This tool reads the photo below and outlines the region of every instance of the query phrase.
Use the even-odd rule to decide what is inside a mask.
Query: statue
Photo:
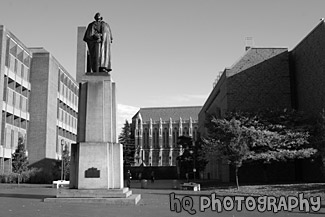
[[[89,56],[88,60],[88,64],[90,67],[92,72],[111,72],[111,58],[110,47],[113,40],[111,30],[108,24],[104,22],[102,17],[101,17],[100,13],[96,13],[94,17],[95,21],[91,22],[88,26],[85,33],[83,40],[87,43]]]

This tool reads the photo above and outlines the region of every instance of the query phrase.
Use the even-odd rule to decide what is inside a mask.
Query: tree
[[[205,167],[208,161],[206,160],[205,155],[202,151],[202,142],[198,141],[194,142],[192,138],[188,136],[180,136],[177,141],[178,145],[181,145],[184,151],[183,151],[182,155],[178,156],[177,159],[179,166],[181,170],[189,174],[192,170],[194,178],[196,178],[196,173],[204,170]],[[193,171],[195,168],[195,172]]]
[[[309,120],[302,112],[298,112],[294,110],[289,110],[286,109],[282,110],[265,110],[255,113],[238,114],[245,117],[247,121],[243,124],[251,129],[252,144],[250,144],[250,154],[247,158],[247,160],[258,160],[264,163],[269,163],[273,161],[285,161],[289,160],[309,158],[314,155],[317,151],[310,142],[310,132],[313,127],[309,124]]]
[[[312,139],[311,143],[312,143],[317,147],[318,153],[317,152],[319,158],[321,159],[322,165],[322,171],[325,175],[325,109],[322,110],[322,111],[314,122],[316,124],[312,125],[314,126],[313,130],[311,134]]]
[[[239,189],[238,172],[239,168],[241,167],[243,162],[249,154],[248,141],[249,143],[248,130],[246,127],[242,126],[240,121],[233,118],[231,120],[223,119],[218,119],[213,117],[207,125],[208,129],[208,136],[205,138],[203,140],[205,144],[204,148],[205,152],[210,154],[213,153],[220,157],[226,157],[229,163],[235,166],[235,173],[237,189]]]
[[[134,136],[132,132],[131,131],[131,127],[128,121],[126,120],[123,129],[122,127],[122,131],[119,136],[119,141],[123,146],[123,153],[124,165],[130,165],[134,163],[135,146],[134,141]]]
[[[208,134],[204,141],[206,144],[206,152],[212,152],[227,158],[231,164],[235,165],[236,173],[236,181],[238,189],[238,170],[244,161],[257,161],[261,162],[265,165],[277,161],[284,161],[298,159],[309,158],[314,155],[317,151],[309,142],[309,132],[311,128],[303,114],[293,110],[266,110],[252,113],[246,112],[242,112],[228,113],[223,120],[214,118],[207,124]]]
[[[67,145],[66,144],[62,153],[63,169],[63,180],[67,180],[69,178],[70,172],[70,156],[69,149]]]
[[[18,178],[18,185],[20,180],[20,175],[24,172],[28,170],[28,166],[29,164],[28,159],[26,155],[26,151],[24,141],[25,140],[21,137],[19,137],[18,140],[18,145],[15,151],[12,155],[12,172],[16,173],[19,175]]]

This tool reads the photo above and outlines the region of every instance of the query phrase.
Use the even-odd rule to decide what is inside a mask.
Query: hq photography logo
[[[298,196],[283,196],[279,197],[269,196],[260,196],[256,197],[250,196],[245,197],[243,196],[232,196],[218,197],[215,192],[210,195],[206,196],[199,196],[198,209],[197,211],[194,207],[194,201],[193,196],[177,196],[174,192],[169,195],[170,211],[178,213],[185,211],[192,215],[197,214],[199,210],[199,212],[204,212],[210,210],[218,213],[226,211],[237,211],[239,212],[245,209],[248,211],[254,211],[263,212],[267,211],[277,213],[280,211],[287,211],[291,212],[296,209],[302,212],[318,212],[321,207],[321,197],[319,196],[306,198],[303,193],[298,194]]]

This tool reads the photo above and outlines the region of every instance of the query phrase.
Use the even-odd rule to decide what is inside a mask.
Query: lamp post
[[[193,143],[192,142],[193,146],[192,144],[193,150],[190,151],[191,155],[192,153],[193,159],[193,175],[194,181],[195,183],[196,175],[196,152],[195,145],[195,141],[192,141]]]
[[[64,166],[63,157],[63,150],[64,142],[65,141],[61,140],[61,180],[63,180],[64,167],[63,169]]]

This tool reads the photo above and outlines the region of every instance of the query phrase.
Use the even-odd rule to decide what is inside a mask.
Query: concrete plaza
[[[65,216],[78,217],[117,216],[121,217],[126,216],[149,217],[156,216],[192,216],[184,209],[178,213],[170,210],[170,193],[174,192],[178,198],[188,196],[192,196],[194,204],[192,210],[196,210],[195,216],[257,216],[261,217],[268,216],[304,216],[307,214],[295,211],[291,212],[279,212],[275,214],[271,212],[248,211],[244,210],[240,212],[236,211],[225,211],[218,213],[209,209],[202,212],[199,209],[199,205],[200,196],[205,195],[210,195],[213,191],[202,191],[198,192],[178,190],[171,189],[172,184],[172,180],[158,180],[153,183],[148,182],[147,189],[141,189],[141,183],[137,181],[132,181],[131,190],[135,193],[140,193],[142,198],[138,205],[131,205],[127,206],[117,205],[93,204],[81,204],[43,203],[44,198],[55,197],[56,193],[56,189],[48,185],[28,185],[23,184],[18,187],[17,185],[0,184],[0,216],[14,217],[19,216],[29,217],[42,216],[46,217]],[[314,213],[308,213],[309,216],[325,216],[325,208],[324,201],[322,201],[321,211]],[[222,197],[228,195],[223,195],[216,192],[218,196]]]

